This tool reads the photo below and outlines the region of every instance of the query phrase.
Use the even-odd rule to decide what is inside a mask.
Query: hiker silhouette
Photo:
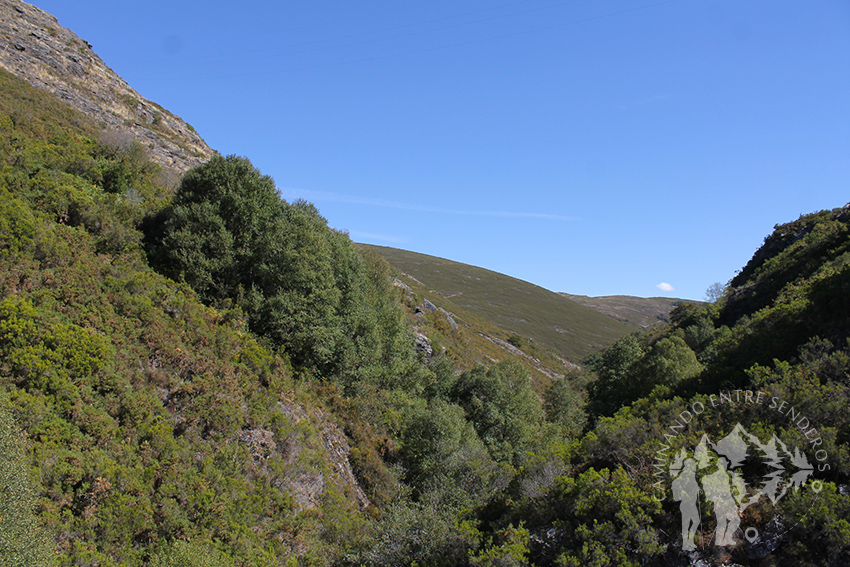
[[[684,461],[682,470],[673,482],[671,487],[675,501],[680,501],[680,509],[682,517],[682,550],[691,551],[695,550],[695,538],[700,522],[700,516],[698,506],[698,499],[700,488],[696,478],[696,460],[687,457]]]
[[[733,493],[733,486],[740,495],[740,491],[734,485],[734,477],[727,471],[728,461],[725,457],[721,456],[717,458],[715,471],[702,478],[702,485],[706,499],[713,503],[717,525],[715,543],[719,546],[727,546],[737,544],[734,535],[740,524],[738,500]]]

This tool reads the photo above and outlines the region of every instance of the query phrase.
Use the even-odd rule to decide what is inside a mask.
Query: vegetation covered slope
[[[298,400],[285,362],[246,331],[239,311],[216,310],[203,306],[189,287],[168,280],[149,269],[135,225],[166,202],[169,188],[160,185],[159,171],[136,147],[118,148],[99,142],[97,130],[83,117],[3,72],[0,99],[0,362],[3,403],[27,438],[26,470],[31,471],[37,497],[37,517],[49,535],[57,564],[138,565],[186,552],[201,557],[240,555],[246,563],[273,556],[283,560],[301,546],[322,558],[321,527],[326,521],[338,527],[361,515],[352,486],[336,473],[336,462],[325,448],[328,426],[316,407]],[[326,501],[333,501],[321,518],[308,512]],[[14,525],[12,518],[4,517],[0,531]],[[227,560],[196,564],[228,565]]]
[[[590,353],[610,344],[615,340],[633,330],[625,324],[559,295],[529,283],[484,269],[426,255],[386,247],[370,246],[372,250],[384,257],[390,264],[413,282],[417,281],[434,294],[430,299],[438,304],[455,305],[509,332],[533,339],[536,343],[554,351],[571,362],[577,363]]]
[[[448,352],[417,353],[401,305],[408,299],[378,256],[359,253],[345,235],[330,229],[312,205],[281,201],[271,182],[242,158],[218,156],[173,185],[136,144],[115,144],[88,119],[6,73],[0,73],[0,425],[1,487],[0,565],[194,566],[365,565],[373,566],[668,565],[844,565],[850,562],[850,496],[848,301],[848,215],[845,209],[816,213],[778,227],[716,304],[678,306],[668,326],[622,337],[593,360],[593,369],[533,385],[528,367],[510,360],[460,369]],[[703,436],[718,440],[738,424],[764,439],[808,453],[818,485],[790,487],[776,503],[764,497],[741,513],[741,524],[769,537],[749,541],[736,532],[736,543],[720,550],[712,544],[716,521],[708,502],[703,506],[693,552],[684,552],[679,504],[669,494],[670,463],[657,458],[666,443],[671,454],[693,449]],[[737,391],[745,400],[685,421],[684,414]],[[796,409],[794,418],[765,404],[746,403],[746,391],[762,392]],[[756,487],[765,470],[745,466],[741,478]],[[817,436],[801,429],[800,414],[816,427]],[[453,296],[438,301],[451,311]]]
[[[730,281],[724,296],[711,305],[682,305],[672,312],[672,324],[646,334],[626,336],[604,352],[595,363],[596,379],[590,388],[588,409],[597,424],[582,441],[580,466],[628,470],[628,477],[647,492],[670,485],[666,473],[678,451],[694,449],[703,434],[715,441],[743,426],[763,439],[773,438],[777,446],[800,449],[808,455],[806,465],[817,480],[804,488],[784,490],[776,502],[761,499],[741,513],[741,534],[746,527],[771,536],[749,543],[739,536],[735,545],[712,550],[712,532],[718,525],[710,514],[703,514],[696,540],[700,548],[690,558],[720,562],[732,560],[740,564],[846,565],[850,559],[850,525],[844,519],[850,507],[847,486],[850,475],[850,405],[850,305],[847,294],[850,283],[850,215],[846,207],[802,216],[798,220],[778,226],[742,271]],[[767,471],[753,464],[759,453],[750,453],[740,478],[752,489],[763,483]],[[663,526],[666,518],[675,534],[678,510],[669,505],[661,510],[654,524]]]
[[[217,157],[185,177],[176,189],[137,145],[116,146],[86,118],[4,72],[0,94],[0,406],[5,414],[0,450],[11,459],[3,489],[32,486],[32,497],[10,502],[0,526],[0,550],[4,564],[197,565],[464,564],[480,557],[524,556],[528,534],[514,524],[490,529],[480,524],[478,513],[500,498],[536,454],[551,454],[563,437],[577,434],[584,421],[580,396],[562,379],[541,394],[532,389],[527,368],[511,362],[457,373],[452,361],[438,353],[429,360],[417,355],[388,266],[379,258],[358,253],[345,235],[331,230],[310,204],[282,202],[270,183],[243,158]]]
[[[674,298],[658,297],[646,298],[622,295],[593,297],[564,293],[560,294],[576,302],[596,310],[641,330],[647,330],[651,327],[670,322],[670,312],[676,307],[690,301]]]

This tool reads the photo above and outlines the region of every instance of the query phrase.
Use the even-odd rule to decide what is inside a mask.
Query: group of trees
[[[344,381],[367,378],[384,382],[410,370],[409,339],[397,302],[392,302],[387,268],[374,258],[366,258],[356,250],[346,234],[330,229],[313,205],[301,200],[291,204],[280,198],[272,179],[259,173],[246,158],[216,156],[205,164],[187,173],[178,187],[170,206],[146,222],[150,263],[162,273],[190,285],[204,302],[217,307],[238,308],[245,314],[250,329],[282,350],[297,368]]]

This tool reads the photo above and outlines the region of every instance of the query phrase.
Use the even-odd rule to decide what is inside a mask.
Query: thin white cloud
[[[664,282],[662,282],[657,285],[656,284],[656,288],[663,292],[671,292],[675,291],[675,289],[671,284]]]
[[[408,242],[404,238],[391,235],[387,235],[374,233],[355,231],[350,231],[348,234],[351,239],[358,242],[369,241],[379,241],[397,244],[402,244]]]
[[[523,218],[560,221],[580,221],[579,217],[545,213],[531,212],[497,211],[476,211],[447,209],[415,204],[392,201],[381,199],[341,194],[337,193],[284,188],[279,191],[284,198],[295,199],[299,198],[314,202],[332,202],[354,204],[368,206],[389,208],[436,214],[470,216],[479,216],[505,218]]]

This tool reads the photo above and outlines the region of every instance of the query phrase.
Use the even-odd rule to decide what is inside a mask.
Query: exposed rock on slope
[[[140,95],[104,63],[93,51],[91,45],[72,32],[60,26],[56,18],[43,10],[19,0],[0,0],[0,67],[27,80],[31,84],[54,95],[109,128],[127,133],[147,148],[155,162],[164,167],[182,172],[209,159],[214,152],[190,126],[178,117]]]

